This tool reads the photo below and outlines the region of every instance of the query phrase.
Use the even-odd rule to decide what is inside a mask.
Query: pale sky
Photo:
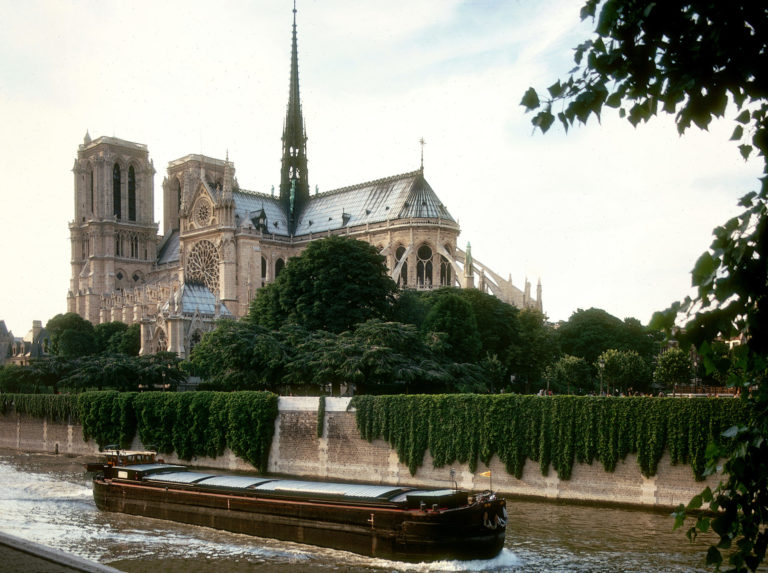
[[[729,137],[734,125],[727,120],[679,138],[671,118],[662,117],[636,129],[607,110],[603,120],[565,133],[555,126],[547,136],[534,132],[519,102],[529,85],[542,91],[573,66],[572,48],[589,36],[592,26],[578,21],[582,0],[521,1],[393,0],[298,0],[300,83],[307,132],[310,185],[324,191],[418,169],[422,136],[426,179],[461,226],[460,247],[471,241],[473,257],[523,288],[525,279],[542,281],[544,310],[551,320],[566,320],[579,308],[599,307],[620,318],[635,317],[646,325],[653,312],[690,293],[690,268],[711,242],[712,228],[738,213],[737,198],[757,187],[760,162],[744,162]],[[69,224],[74,212],[72,165],[84,134],[113,136],[147,145],[155,166],[155,221],[162,221],[162,182],[168,162],[193,152],[223,159],[228,149],[241,188],[264,192],[279,184],[280,140],[288,93],[292,12],[292,1],[26,1],[0,0],[0,171],[9,177],[0,191],[4,258],[0,273],[0,317],[17,337],[26,334],[34,318],[45,321],[65,310],[70,274]]]

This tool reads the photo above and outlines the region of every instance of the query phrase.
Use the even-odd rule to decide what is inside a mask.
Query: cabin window
[[[121,171],[119,165],[115,162],[113,169],[113,213],[116,219],[120,220],[122,211],[121,210]]]

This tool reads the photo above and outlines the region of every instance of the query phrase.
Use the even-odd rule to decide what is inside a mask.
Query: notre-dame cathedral
[[[310,241],[338,233],[371,243],[385,256],[391,277],[403,288],[428,289],[444,286],[481,289],[519,307],[542,309],[540,281],[534,299],[527,279],[522,291],[471,256],[469,244],[464,251],[456,244],[461,228],[426,180],[422,163],[419,170],[312,195],[307,172],[307,140],[299,93],[296,12],[294,8],[289,96],[282,140],[282,162],[279,192],[261,193],[240,189],[232,162],[193,153],[170,162],[163,183],[163,232],[161,236],[154,214],[154,166],[146,146],[112,137],[92,138],[87,134],[78,149],[74,167],[75,218],[70,224],[72,273],[67,303],[69,312],[75,312],[95,324],[112,321],[141,324],[141,354],[167,350],[184,357],[220,317],[243,317],[259,288],[274,280],[292,256],[297,255]]]

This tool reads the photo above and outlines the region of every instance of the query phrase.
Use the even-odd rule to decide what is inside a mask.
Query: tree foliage
[[[547,384],[554,392],[571,394],[576,393],[582,394],[594,389],[590,366],[584,358],[568,355],[566,354],[547,367],[544,377]]]
[[[455,292],[444,292],[439,296],[427,315],[423,328],[430,332],[441,332],[446,334],[445,341],[447,345],[446,350],[455,362],[473,362],[477,360],[481,347],[481,341],[474,311],[471,304]]]
[[[767,554],[768,542],[768,384],[768,164],[768,9],[761,2],[669,1],[587,0],[581,12],[582,18],[596,18],[595,36],[576,47],[575,66],[567,80],[552,84],[543,102],[533,87],[524,94],[521,104],[535,113],[532,124],[546,132],[557,118],[565,129],[594,115],[599,118],[604,106],[615,108],[635,126],[661,112],[673,114],[680,134],[693,125],[705,130],[714,118],[724,116],[730,104],[735,111],[733,136],[744,159],[755,153],[766,163],[759,191],[746,194],[740,202],[744,212],[715,229],[713,244],[695,263],[691,279],[698,295],[675,304],[665,313],[671,323],[678,314],[685,315],[687,336],[698,345],[739,334],[747,338],[746,350],[739,354],[734,371],[741,373],[739,383],[752,410],[751,422],[725,431],[726,443],[712,448],[709,471],[715,471],[718,455],[728,459],[723,465],[727,478],[713,491],[706,490],[689,502],[688,509],[698,509],[704,502],[719,512],[713,520],[703,515],[687,533],[693,538],[700,531],[714,530],[720,541],[707,552],[707,561],[721,570],[727,557],[728,571],[756,570]],[[685,508],[679,509],[677,526],[684,520]]]
[[[289,350],[274,332],[257,324],[246,321],[222,320],[214,330],[203,335],[202,340],[195,346],[190,355],[189,364],[191,371],[200,376],[207,382],[205,387],[220,390],[243,390],[276,389],[283,374],[283,369]]]
[[[688,353],[678,348],[670,348],[658,356],[656,366],[654,370],[653,377],[654,381],[661,387],[668,388],[678,384],[689,384],[691,380],[692,374],[691,361]]]
[[[287,323],[295,323],[309,330],[324,330],[337,333],[349,330],[355,325],[372,318],[383,318],[388,311],[397,287],[387,273],[385,260],[372,245],[355,239],[336,236],[311,242],[302,254],[292,258],[271,287],[261,289],[251,305],[249,320],[273,329]]]
[[[649,388],[650,376],[649,368],[636,351],[629,351],[610,349],[602,353],[598,358],[595,367],[599,369],[600,376],[606,385],[605,390],[610,394],[626,393],[633,391],[644,391]]]
[[[94,354],[96,350],[94,331],[93,325],[76,313],[57,314],[47,322],[46,329],[51,339],[51,352],[57,355],[70,358]]]

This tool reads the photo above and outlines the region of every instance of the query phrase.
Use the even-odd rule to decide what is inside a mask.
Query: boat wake
[[[376,559],[371,564],[384,569],[406,573],[428,573],[471,572],[496,572],[500,573],[513,570],[521,566],[523,562],[511,550],[504,548],[494,559],[461,560],[448,560],[418,563],[413,563]]]

